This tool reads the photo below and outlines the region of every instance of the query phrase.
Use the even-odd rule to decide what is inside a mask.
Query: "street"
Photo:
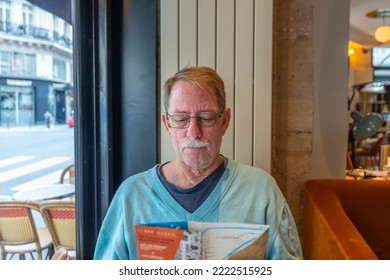
[[[56,125],[49,129],[42,125],[27,127],[0,127],[0,197],[12,196],[17,191],[48,185],[58,182],[61,172],[65,167],[74,162],[74,128],[71,128],[66,125]]]

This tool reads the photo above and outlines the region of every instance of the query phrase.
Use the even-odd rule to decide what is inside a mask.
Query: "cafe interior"
[[[74,29],[74,61],[76,110],[75,115],[75,132],[74,197],[59,200],[56,210],[74,219],[65,221],[55,214],[45,216],[52,200],[29,202],[42,216],[48,228],[46,243],[34,237],[35,259],[92,259],[96,240],[102,220],[115,191],[123,179],[158,163],[170,160],[174,154],[168,138],[160,128],[158,117],[161,112],[161,82],[181,68],[187,65],[204,65],[216,68],[226,82],[227,102],[233,113],[232,124],[224,139],[221,152],[237,161],[264,169],[275,178],[291,209],[300,234],[304,259],[390,259],[390,188],[389,106],[390,76],[390,4],[383,0],[331,0],[295,1],[275,0],[253,1],[216,0],[210,1],[147,1],[89,1],[73,0],[72,5],[72,22]],[[66,245],[61,245],[50,229],[49,217],[58,217],[56,228],[65,223],[69,227],[63,231]],[[0,241],[1,249],[5,254],[10,247],[23,259],[25,254],[14,247],[27,245]],[[0,238],[4,231],[0,216]],[[24,221],[32,217],[28,210]]]
[[[386,214],[389,210],[390,194],[389,190],[390,184],[389,180],[390,150],[389,136],[390,128],[389,107],[390,81],[389,71],[390,61],[390,28],[388,24],[390,13],[390,9],[385,1],[356,1],[350,0],[350,19],[348,49],[348,133],[347,158],[345,172],[345,178],[336,179],[310,179],[304,183],[303,234],[303,247],[305,259],[361,259],[365,260],[390,259],[390,251],[388,235],[390,228]]]

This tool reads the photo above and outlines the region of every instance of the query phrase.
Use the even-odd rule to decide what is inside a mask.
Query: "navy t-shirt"
[[[192,188],[188,189],[181,189],[167,181],[161,174],[160,169],[162,165],[157,169],[159,178],[168,191],[182,207],[186,209],[188,212],[192,213],[206,200],[209,195],[213,190],[217,184],[225,170],[227,165],[227,158],[225,158],[223,163],[214,171],[208,176]]]

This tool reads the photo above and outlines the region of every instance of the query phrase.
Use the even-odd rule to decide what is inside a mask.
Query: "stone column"
[[[345,175],[348,131],[348,111],[347,107],[348,91],[348,63],[349,11],[350,4],[349,0],[293,0],[289,1],[281,0],[274,0],[273,39],[273,78],[272,147],[271,172],[278,183],[288,202],[296,221],[299,231],[302,232],[303,200],[303,183],[314,178],[344,179]]]
[[[313,19],[313,6],[312,1],[304,0],[289,1],[281,0],[274,0],[274,11],[273,66],[273,128],[272,167],[271,172],[279,185],[288,202],[297,224],[299,231],[302,232],[303,189],[303,183],[310,178],[311,168],[311,157],[313,146],[313,110],[314,88],[313,43],[312,25]]]

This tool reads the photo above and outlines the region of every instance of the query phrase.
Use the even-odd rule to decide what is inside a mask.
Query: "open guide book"
[[[265,225],[242,223],[226,223],[210,222],[206,223],[189,221],[190,222],[177,222],[136,225],[135,228],[139,259],[143,260],[211,260],[209,259],[220,260],[232,259],[239,260],[249,260],[264,259],[267,242],[269,226]]]

